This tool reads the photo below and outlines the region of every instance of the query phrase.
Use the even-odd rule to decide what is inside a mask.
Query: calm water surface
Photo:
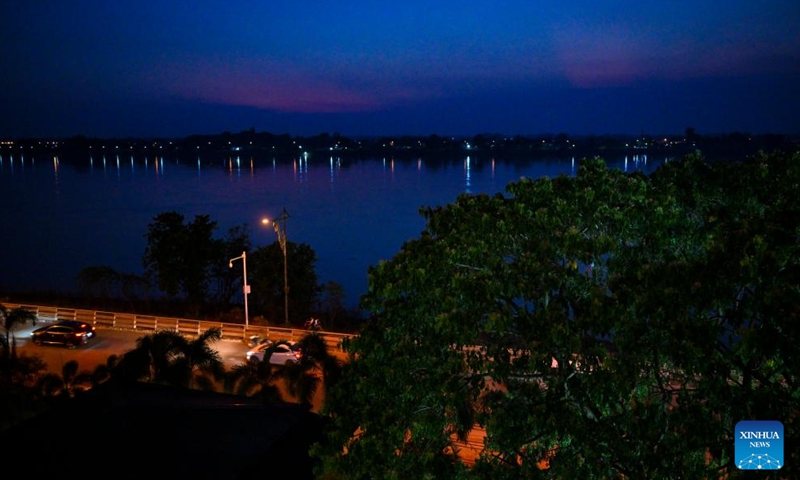
[[[356,306],[360,296],[367,291],[367,267],[394,256],[406,240],[417,238],[424,227],[419,207],[444,205],[455,201],[459,194],[503,193],[507,184],[522,177],[533,178],[575,174],[579,159],[562,159],[519,161],[482,160],[466,157],[457,161],[372,159],[364,160],[312,157],[286,162],[229,157],[215,161],[180,161],[165,157],[119,156],[64,158],[0,154],[0,246],[0,288],[74,290],[76,274],[86,266],[107,265],[120,272],[141,274],[148,225],[157,214],[168,211],[181,212],[189,222],[196,215],[207,214],[220,225],[216,235],[221,238],[230,227],[247,223],[254,247],[277,241],[275,231],[260,224],[261,217],[277,217],[285,206],[290,216],[286,230],[289,241],[308,243],[318,255],[317,272],[321,282],[336,281],[344,286],[349,306]],[[629,171],[641,170],[648,174],[668,159],[641,155],[607,159],[608,165]]]

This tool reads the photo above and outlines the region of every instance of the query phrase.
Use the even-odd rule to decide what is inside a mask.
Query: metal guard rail
[[[281,340],[298,341],[311,332],[309,330],[269,326],[258,326],[230,323],[135,314],[98,311],[70,308],[9,303],[3,302],[7,309],[24,308],[36,314],[40,319],[53,321],[68,320],[76,320],[92,324],[99,328],[148,331],[169,330],[188,336],[196,336],[211,328],[221,329],[222,338],[246,341],[253,336],[260,336],[275,341]],[[332,332],[318,331],[329,348],[341,351],[343,340],[354,335]]]

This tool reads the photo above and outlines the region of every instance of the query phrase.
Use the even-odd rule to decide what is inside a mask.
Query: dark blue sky
[[[248,129],[300,135],[337,132],[347,136],[503,133],[508,135],[564,132],[574,134],[640,133],[659,134],[682,133],[688,126],[703,134],[737,131],[756,133],[800,133],[800,2],[793,0],[660,1],[656,2],[587,0],[563,1],[498,0],[492,1],[361,1],[212,1],[4,0],[0,22],[0,137],[61,136],[176,136]]]

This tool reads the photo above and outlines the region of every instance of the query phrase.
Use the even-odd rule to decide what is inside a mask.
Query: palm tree
[[[110,355],[107,359],[105,364],[97,365],[91,376],[91,385],[96,386],[105,382],[110,379],[113,371],[119,363],[120,359],[117,355]]]
[[[308,363],[302,361],[294,363],[287,363],[280,372],[280,376],[285,380],[288,393],[297,399],[301,403],[309,405],[313,404],[313,399],[321,383],[321,379],[313,373],[315,368]]]
[[[323,336],[317,332],[313,332],[304,336],[297,344],[303,354],[299,362],[292,364],[287,364],[281,372],[281,376],[286,380],[287,389],[290,394],[298,398],[301,402],[310,404],[320,384],[326,389],[331,388],[339,379],[341,372],[341,362],[330,353]]]
[[[224,377],[224,364],[218,352],[209,344],[222,339],[222,331],[218,328],[210,328],[193,340],[184,342],[181,348],[181,355],[176,359],[175,366],[185,374],[185,385],[193,389],[196,380],[201,388],[205,390],[213,390],[215,382]]]
[[[84,371],[79,371],[79,366],[77,360],[70,360],[65,363],[62,368],[63,392],[64,395],[70,397],[74,397],[76,393],[82,391],[95,385],[94,380],[94,375],[92,372]]]
[[[79,366],[77,360],[68,360],[62,367],[62,377],[63,387],[62,393],[66,396],[70,397],[74,396],[74,388],[78,374]]]
[[[329,388],[335,384],[341,376],[342,362],[337,358],[331,354],[328,346],[323,336],[317,332],[307,334],[299,342],[303,356],[301,363],[305,362],[309,363],[321,371],[324,385]]]
[[[150,334],[146,335],[137,339],[135,348],[125,354],[115,369],[116,376],[132,380],[171,384],[175,383],[171,367],[176,357],[180,354],[180,350],[186,341],[184,337],[174,331],[160,330]]]
[[[221,378],[223,370],[223,363],[218,353],[208,344],[221,338],[221,330],[213,328],[204,332],[194,340],[189,341],[179,333],[169,330],[161,330],[137,339],[136,346],[133,350],[127,352],[114,368],[114,377],[137,381],[141,380],[172,385],[192,387],[196,373],[211,374],[215,380]],[[204,388],[212,388],[212,382],[209,377],[200,376]]]
[[[2,317],[2,324],[4,331],[4,335],[1,341],[7,356],[9,353],[9,346],[13,344],[10,340],[13,335],[13,328],[18,325],[23,325],[29,322],[35,325],[38,316],[33,312],[24,307],[20,307],[9,309],[4,305],[0,303],[0,317]]]
[[[0,344],[3,348],[3,355],[0,359],[0,365],[2,365],[2,380],[7,381],[11,381],[15,369],[18,362],[16,354],[16,342],[13,333],[13,328],[18,325],[22,325],[28,322],[35,324],[37,319],[36,314],[26,308],[20,307],[9,309],[4,305],[0,303],[0,317],[2,317],[2,325],[4,330],[4,334],[0,339]]]
[[[58,374],[50,372],[44,375],[38,379],[36,386],[37,393],[45,397],[53,397],[64,391],[64,381]]]
[[[227,375],[225,380],[225,390],[233,394],[261,399],[265,403],[277,403],[283,401],[279,390],[274,383],[276,379],[272,367],[268,361],[260,362],[247,362],[234,366]]]

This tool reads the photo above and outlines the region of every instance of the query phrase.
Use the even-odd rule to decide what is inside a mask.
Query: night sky
[[[797,0],[615,1],[591,0],[559,1],[504,0],[484,1],[360,1],[273,0],[227,1],[3,0],[0,7],[0,137],[66,137],[80,134],[95,137],[173,137],[249,129],[302,136],[328,132],[346,135],[471,135],[480,133],[673,134],[692,126],[698,133],[800,133],[800,4]]]

